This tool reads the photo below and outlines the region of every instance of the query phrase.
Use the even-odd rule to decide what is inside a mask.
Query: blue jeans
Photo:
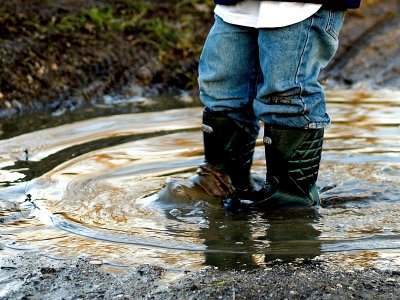
[[[343,23],[343,11],[333,11],[329,9],[322,8],[317,13],[303,21],[289,26],[278,28],[267,28],[259,29],[229,24],[225,22],[219,17],[215,15],[215,22],[207,38],[200,58],[199,69],[199,79],[200,99],[205,106],[214,111],[224,111],[254,137],[258,135],[260,119],[265,124],[307,129],[324,127],[331,122],[326,112],[326,103],[323,90],[318,81],[320,70],[327,65],[334,55],[338,46],[338,35]]]

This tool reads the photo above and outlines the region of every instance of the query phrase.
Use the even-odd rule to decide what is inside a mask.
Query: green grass
[[[214,5],[212,0],[90,0],[86,1],[66,0],[39,0],[23,3],[17,0],[10,0],[0,6],[0,79],[2,83],[1,91],[4,99],[28,99],[46,97],[55,98],[74,89],[78,89],[97,80],[94,76],[99,76],[111,88],[117,83],[122,85],[125,77],[134,77],[138,68],[157,59],[154,69],[155,82],[189,89],[196,86],[197,63],[205,38],[213,19],[212,9]],[[88,76],[88,82],[81,81],[82,76]]]

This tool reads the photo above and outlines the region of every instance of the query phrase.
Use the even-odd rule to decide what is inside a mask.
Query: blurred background
[[[195,97],[197,93],[196,79],[198,59],[207,33],[213,22],[213,0],[89,0],[85,1],[73,0],[1,0],[0,11],[0,117],[36,111],[54,111],[62,107],[68,111],[88,103],[97,103],[107,94],[119,94],[125,97],[145,97],[186,92]],[[341,44],[336,58],[321,75],[321,79],[328,89],[342,88],[377,89],[398,87],[400,82],[398,74],[400,69],[400,17],[400,0],[363,0],[361,9],[347,12],[345,26],[341,34]]]

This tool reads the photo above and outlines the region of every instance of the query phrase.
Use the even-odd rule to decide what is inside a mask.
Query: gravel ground
[[[252,270],[224,271],[209,266],[195,272],[184,271],[172,272],[155,266],[143,265],[116,270],[97,261],[86,258],[79,258],[72,260],[54,260],[32,253],[22,253],[0,260],[0,299],[354,299],[400,299],[400,273],[396,271],[381,271],[374,269],[350,269],[320,260],[308,260],[289,263],[276,262],[266,267]]]

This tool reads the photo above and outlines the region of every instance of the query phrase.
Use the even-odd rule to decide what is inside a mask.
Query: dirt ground
[[[276,262],[259,269],[249,270],[227,271],[209,267],[194,272],[186,271],[173,272],[154,266],[144,265],[116,270],[91,259],[82,259],[60,261],[51,259],[31,253],[22,253],[10,258],[0,259],[0,273],[1,283],[0,299],[160,299],[164,300],[169,299],[400,299],[400,273],[396,271],[382,271],[371,269],[348,269],[316,259],[288,263]]]
[[[212,21],[212,12],[211,1],[190,0],[169,2],[145,0],[134,1],[128,0],[91,0],[87,1],[65,0],[38,0],[28,1],[12,0],[3,2],[0,8],[0,108],[0,117],[40,110],[53,110],[65,105],[70,110],[85,103],[97,100],[107,93],[123,93],[129,96],[156,95],[162,93],[170,93],[178,89],[190,90],[194,88],[197,61],[204,39]]]
[[[146,0],[91,0],[87,1],[67,0],[35,0],[31,1],[11,0],[3,2],[0,8],[0,118],[12,115],[29,113],[40,110],[50,111],[59,110],[61,106],[68,111],[84,104],[101,101],[103,95],[117,93],[127,96],[143,96],[173,93],[183,89],[196,94],[197,65],[202,46],[213,21],[213,0],[168,1]],[[364,0],[361,9],[347,12],[345,25],[340,36],[340,49],[330,65],[321,75],[321,79],[328,88],[340,87],[365,89],[388,88],[398,88],[400,84],[400,45],[392,41],[400,40],[400,0]]]

